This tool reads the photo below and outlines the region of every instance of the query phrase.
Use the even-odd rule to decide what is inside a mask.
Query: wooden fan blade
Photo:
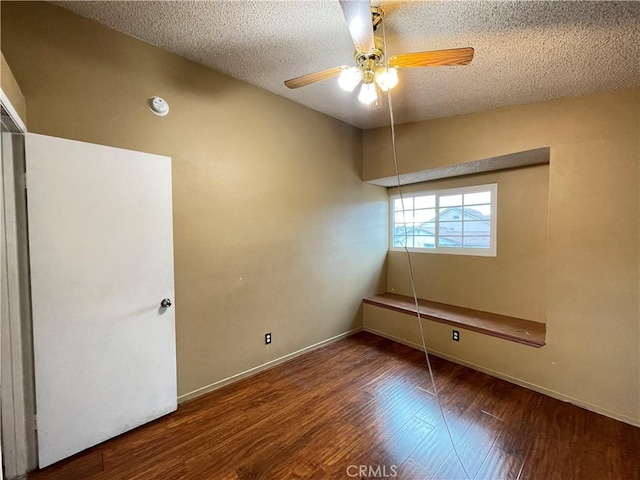
[[[369,53],[373,51],[375,44],[373,30],[371,7],[369,0],[340,0],[340,4],[347,23],[348,28],[357,51],[364,53]]]
[[[456,66],[467,65],[472,61],[474,54],[474,49],[471,47],[434,51],[420,52],[396,55],[389,58],[388,63],[390,67],[402,68],[419,67],[448,66]]]
[[[337,76],[345,69],[350,68],[344,64],[343,66],[335,67],[318,72],[301,76],[285,81],[284,83],[288,88],[293,89],[299,88],[320,81],[332,78]]]

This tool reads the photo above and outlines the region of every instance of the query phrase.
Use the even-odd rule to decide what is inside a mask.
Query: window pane
[[[396,247],[403,247],[407,244],[408,245],[412,244],[413,232],[413,224],[400,224],[398,225],[394,225],[393,238],[393,245]]]
[[[458,207],[452,207],[440,208],[438,217],[439,221],[452,221],[456,220],[461,221],[463,216],[463,211],[462,207],[456,206]]]
[[[408,237],[407,237],[406,241],[406,245],[405,246],[409,248],[413,248],[414,244],[414,237],[412,236]]]
[[[414,228],[414,235],[421,236],[431,236],[435,235],[435,228],[433,224],[429,223],[424,223],[426,224],[416,224]]]
[[[433,236],[415,236],[414,239],[414,247],[419,248],[435,248],[435,237]]]
[[[429,223],[424,223],[426,224],[415,224],[413,232],[414,232],[414,235],[429,236],[431,236],[435,234],[435,228],[433,224]]]
[[[439,235],[442,236],[458,235],[462,235],[462,222],[444,222],[440,221],[439,224]]]
[[[413,198],[411,197],[404,197],[404,209],[402,206],[402,202],[400,198],[396,198],[394,201],[394,209],[395,211],[404,210],[409,210],[413,209]]]
[[[398,224],[407,222],[409,223],[413,223],[413,212],[414,211],[410,210],[408,211],[404,211],[406,212],[400,211],[394,212],[394,223]]]
[[[438,239],[438,246],[441,247],[462,247],[463,242],[462,241],[462,237],[447,236],[443,237],[444,236],[439,236]]]
[[[486,204],[491,202],[491,192],[487,191],[485,192],[481,192],[464,194],[464,205]]]
[[[473,236],[478,235],[482,236],[486,235],[490,235],[490,223],[487,219],[487,221],[466,221],[464,224],[464,236]]]
[[[490,237],[488,236],[469,237],[465,236],[464,239],[464,247],[471,248],[490,248]]]
[[[490,218],[491,212],[491,205],[475,205],[472,207],[464,207],[465,215],[465,219],[469,220],[473,220],[473,219],[478,217],[483,218]],[[469,218],[473,216],[475,218]]]
[[[414,221],[417,223],[424,223],[434,219],[435,215],[435,209],[433,208],[431,209],[415,210]]]
[[[414,208],[418,209],[429,208],[435,208],[435,195],[427,195],[425,196],[419,196],[414,198],[415,206]]]
[[[439,199],[440,205],[441,207],[456,206],[461,206],[462,204],[462,193],[457,195],[440,196],[440,201]]]
[[[413,231],[414,229],[413,224],[399,224],[394,226],[394,238],[397,237],[413,236]]]
[[[396,247],[404,247],[406,242],[406,238],[403,236],[395,236],[393,242],[393,246]]]
[[[392,243],[393,247],[402,247],[405,245],[406,241],[405,237],[399,236],[395,237],[394,236]]]

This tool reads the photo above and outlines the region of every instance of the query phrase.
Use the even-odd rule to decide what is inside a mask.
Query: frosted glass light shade
[[[352,92],[355,88],[362,80],[362,73],[358,67],[353,67],[342,70],[338,78],[339,85],[344,91]]]
[[[389,68],[383,67],[376,70],[375,79],[378,84],[383,91],[386,91],[396,86],[398,82],[398,77],[396,68]]]
[[[376,89],[374,83],[364,83],[361,88],[358,98],[358,100],[364,104],[368,105],[377,100],[377,94]]]

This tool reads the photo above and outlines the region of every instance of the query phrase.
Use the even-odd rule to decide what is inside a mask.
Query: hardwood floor
[[[393,478],[415,480],[460,480],[467,478],[454,453],[439,412],[422,352],[367,333],[358,334],[181,405],[177,412],[86,451],[56,465],[30,475],[29,479],[123,479],[183,479],[196,480]],[[613,420],[446,361],[431,356],[437,384],[454,441],[470,479],[565,480],[640,479],[640,429]]]

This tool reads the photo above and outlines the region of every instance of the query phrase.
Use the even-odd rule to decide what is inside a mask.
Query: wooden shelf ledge
[[[539,348],[545,345],[546,324],[523,319],[461,307],[419,299],[419,308],[421,317],[429,320],[454,326],[492,336]],[[363,298],[364,303],[411,315],[417,317],[414,299],[407,296],[389,293]]]

